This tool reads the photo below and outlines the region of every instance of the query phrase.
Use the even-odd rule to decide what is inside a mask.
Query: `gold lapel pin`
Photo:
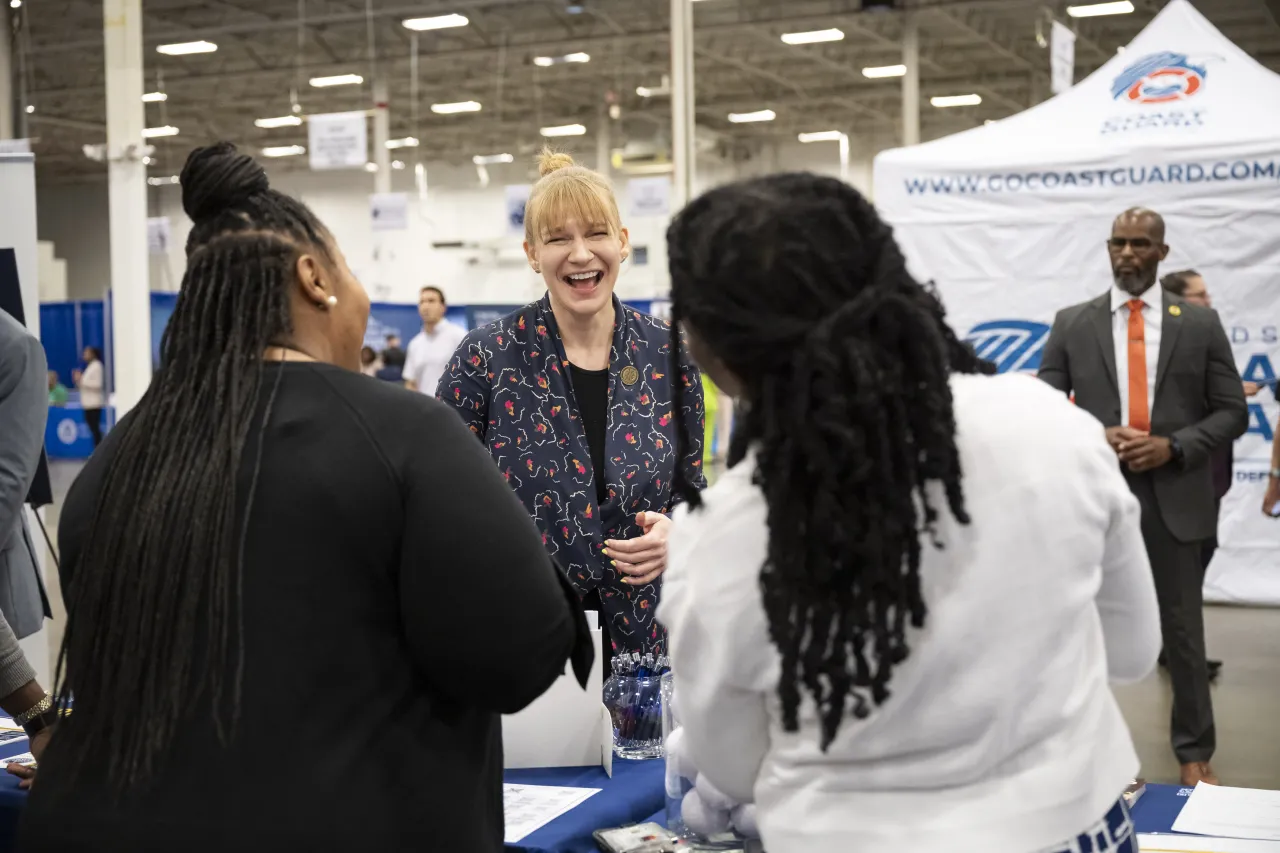
[[[1176,305],[1170,305],[1168,310],[1170,315],[1176,317],[1180,316],[1182,312],[1180,306]]]
[[[633,366],[628,365],[622,369],[620,376],[622,383],[627,387],[633,386],[639,380],[639,371]]]

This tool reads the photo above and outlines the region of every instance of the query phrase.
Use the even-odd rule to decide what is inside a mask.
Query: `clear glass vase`
[[[603,701],[612,719],[614,755],[628,759],[651,759],[663,757],[661,679],[657,676],[635,676],[613,675],[604,686]]]

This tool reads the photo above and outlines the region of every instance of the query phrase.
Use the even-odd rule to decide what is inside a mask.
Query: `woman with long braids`
[[[181,293],[162,342],[160,366],[142,400],[107,438],[66,497],[59,533],[68,616],[56,700],[76,703],[45,754],[21,830],[21,850],[34,851],[502,850],[503,843],[500,714],[520,710],[557,679],[570,655],[583,678],[592,664],[589,636],[571,589],[547,557],[535,527],[483,450],[447,406],[358,373],[370,301],[326,229],[303,204],[271,189],[260,165],[225,143],[193,151],[181,175],[184,207],[193,221]],[[496,640],[487,623],[495,611],[522,636],[520,655]]]
[[[658,618],[669,627],[679,711],[690,756],[712,786],[738,802],[753,802],[769,853],[915,853],[1137,850],[1121,793],[1139,768],[1136,753],[1107,681],[1136,681],[1153,669],[1160,642],[1157,607],[1137,510],[1097,421],[1030,376],[998,376],[953,335],[935,293],[913,280],[890,230],[857,192],[837,180],[796,174],[767,177],[714,190],[686,207],[668,231],[673,310],[703,371],[740,402],[729,471],[703,495],[677,484],[688,506],[674,518],[667,586]]]

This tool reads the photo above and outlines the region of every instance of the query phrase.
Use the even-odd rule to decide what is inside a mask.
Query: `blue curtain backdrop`
[[[107,310],[102,300],[45,304],[40,305],[41,335],[50,369],[57,371],[61,381],[69,388],[73,388],[72,371],[83,367],[81,354],[85,346],[96,346],[105,353]],[[416,305],[373,303],[364,343],[379,351],[386,347],[386,335],[397,334],[405,347],[422,326]],[[463,306],[455,305],[448,308],[447,319],[469,329],[486,325],[521,307],[517,305],[485,305]],[[177,293],[152,293],[151,298],[151,337],[153,368],[159,364],[161,338],[176,305]],[[647,300],[637,300],[628,303],[632,308],[649,313],[653,304]],[[113,362],[108,358],[105,363],[110,366]]]

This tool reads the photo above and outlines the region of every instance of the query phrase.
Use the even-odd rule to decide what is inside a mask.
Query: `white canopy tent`
[[[922,145],[887,151],[875,158],[876,205],[893,227],[916,275],[936,281],[954,326],[1005,370],[1035,370],[1056,310],[1103,293],[1112,285],[1104,242],[1114,217],[1129,206],[1149,206],[1166,216],[1171,253],[1161,273],[1192,267],[1203,274],[1230,336],[1242,376],[1255,381],[1274,380],[1280,337],[1280,76],[1264,68],[1217,31],[1187,0],[1173,0],[1125,50],[1069,91],[1009,119]],[[1211,600],[1280,604],[1280,522],[1261,515],[1277,406],[1273,384],[1250,402],[1250,430],[1235,446],[1235,482],[1222,507],[1219,548],[1205,583]]]

